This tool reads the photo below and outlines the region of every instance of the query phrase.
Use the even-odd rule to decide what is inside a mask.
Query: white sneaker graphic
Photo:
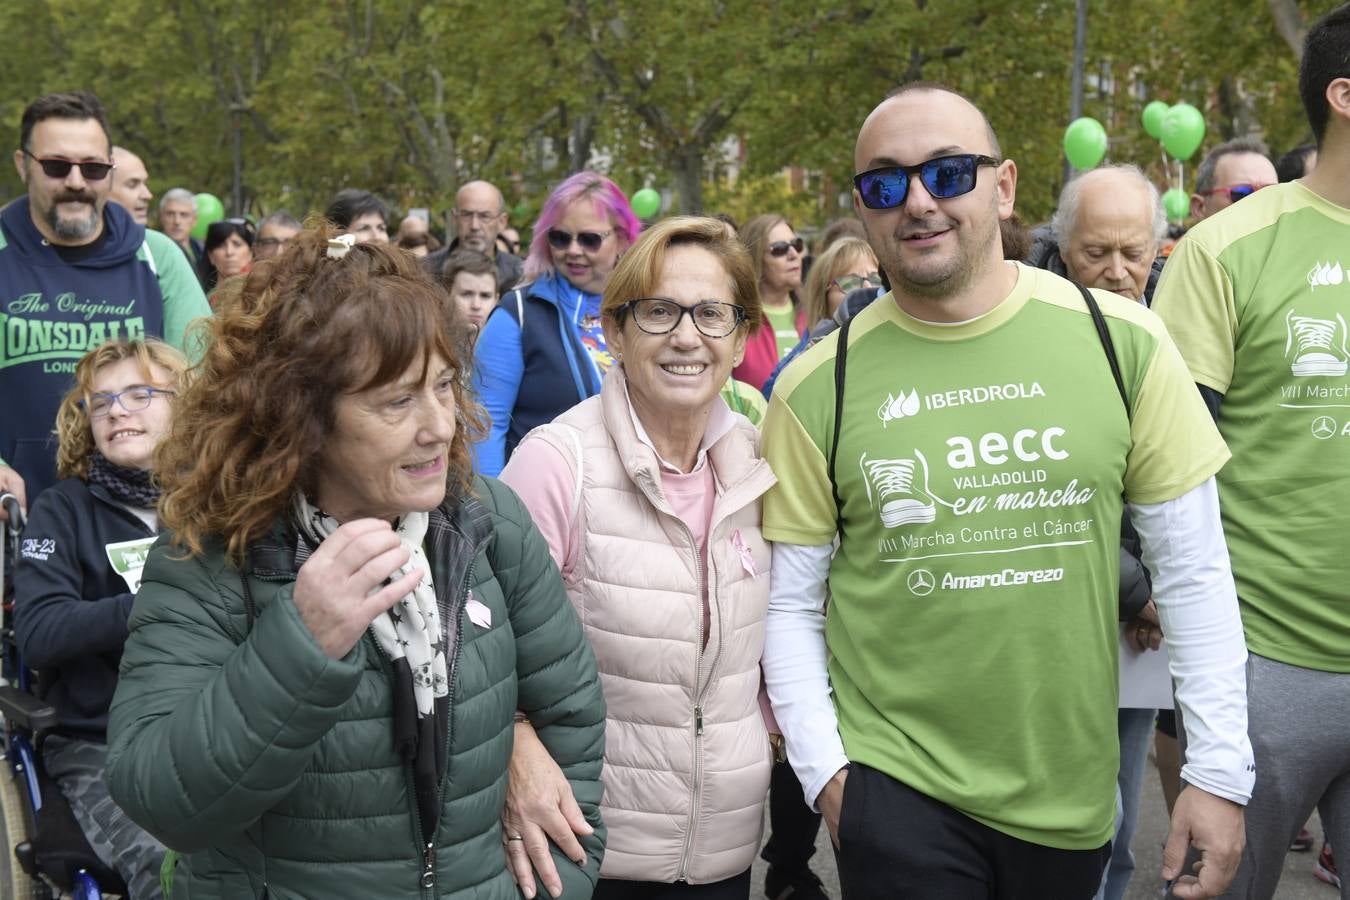
[[[865,452],[860,461],[870,505],[880,508],[880,520],[884,527],[893,528],[901,525],[931,523],[936,519],[936,507],[932,495],[928,493],[928,467],[922,453],[915,449],[917,460],[908,458],[867,460]],[[922,485],[915,485],[915,473],[921,468]]]
[[[1295,354],[1291,369],[1292,374],[1299,377],[1316,376],[1344,376],[1347,372],[1347,361],[1350,357],[1350,351],[1346,346],[1347,323],[1338,312],[1333,320],[1297,315],[1291,309],[1286,317],[1287,326],[1286,357],[1293,349]]]

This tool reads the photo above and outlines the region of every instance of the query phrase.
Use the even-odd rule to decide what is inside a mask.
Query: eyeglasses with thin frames
[[[38,163],[47,177],[55,179],[64,179],[68,177],[72,168],[79,167],[82,177],[87,181],[96,182],[105,179],[115,167],[113,163],[94,161],[74,161],[61,158],[49,157],[38,157],[26,149],[22,149],[23,153]]]
[[[883,283],[879,273],[874,272],[866,275],[844,275],[832,280],[830,284],[845,294],[866,287],[880,287]]]
[[[985,166],[998,166],[1002,162],[991,157],[977,154],[959,154],[939,157],[911,166],[884,166],[855,175],[854,184],[865,207],[877,210],[888,210],[897,208],[905,202],[909,192],[911,176],[917,175],[925,188],[934,199],[950,199],[970,192],[976,187],[978,168]]]
[[[744,308],[736,304],[717,301],[705,301],[689,306],[664,298],[639,298],[622,304],[617,311],[617,319],[621,323],[625,315],[631,312],[637,327],[648,334],[663,335],[674,331],[686,313],[700,333],[711,338],[722,338],[731,334],[745,320],[746,314]]]
[[[79,402],[79,406],[92,419],[105,417],[111,413],[114,402],[128,412],[136,412],[148,408],[157,395],[174,396],[176,391],[147,386],[133,386],[118,392],[95,392],[86,399]]]

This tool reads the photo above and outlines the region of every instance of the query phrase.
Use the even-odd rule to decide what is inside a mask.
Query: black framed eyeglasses
[[[547,239],[551,247],[560,251],[568,250],[574,241],[586,252],[595,252],[599,251],[606,237],[613,233],[612,231],[597,232],[585,231],[574,234],[561,229],[554,228],[548,230]]]
[[[156,395],[174,396],[176,391],[146,386],[134,386],[119,392],[100,392],[91,394],[88,399],[79,401],[79,406],[91,419],[106,417],[112,410],[114,402],[130,413],[148,408]]]
[[[59,158],[40,158],[23,148],[23,153],[38,163],[46,176],[55,179],[65,179],[73,168],[78,166],[82,176],[86,181],[100,181],[107,177],[115,167],[113,163],[93,161],[75,161]]]
[[[887,166],[873,169],[855,176],[854,184],[866,208],[882,210],[895,209],[904,203],[908,195],[911,175],[918,175],[926,190],[934,199],[949,199],[971,192],[976,185],[978,169],[983,166],[998,166],[1001,161],[985,155],[960,154],[935,158],[913,166]]]
[[[1227,195],[1231,204],[1251,195],[1262,188],[1270,186],[1265,184],[1237,184],[1202,192],[1201,196]]]
[[[655,335],[667,334],[676,329],[684,315],[688,314],[696,329],[702,334],[711,338],[721,338],[730,335],[746,318],[745,309],[739,305],[717,301],[704,301],[688,307],[665,298],[640,298],[623,303],[618,309],[616,317],[621,324],[624,316],[631,312],[635,324],[644,332]]]
[[[771,256],[780,257],[787,255],[789,249],[795,250],[798,254],[802,253],[805,245],[801,237],[796,237],[790,241],[777,241],[768,245],[768,250]]]

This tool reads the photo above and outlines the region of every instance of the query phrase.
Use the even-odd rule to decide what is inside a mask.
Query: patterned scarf
[[[134,507],[152,509],[156,506],[161,494],[161,488],[154,483],[152,473],[147,470],[117,465],[96,450],[91,459],[87,479],[88,484],[102,486],[118,501]]]
[[[371,623],[370,630],[397,670],[401,660],[405,662],[411,674],[412,691],[419,720],[434,715],[436,698],[448,696],[448,676],[441,634],[440,616],[429,564],[422,547],[429,521],[428,512],[414,512],[401,517],[396,530],[403,546],[412,553],[409,560],[393,578],[420,567],[426,574],[412,592]],[[314,549],[338,528],[340,523],[311,504],[300,494],[296,504],[296,519],[302,535]]]

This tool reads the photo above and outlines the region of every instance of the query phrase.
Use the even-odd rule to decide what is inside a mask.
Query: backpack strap
[[[1098,303],[1087,288],[1081,284],[1074,282],[1084,299],[1102,345],[1116,385],[1126,412],[1127,420],[1132,421],[1131,407],[1112,340],[1103,314]]]
[[[843,531],[842,506],[836,475],[836,460],[841,430],[843,408],[848,337],[852,316],[843,320],[838,331],[838,343],[836,351],[834,372],[835,410],[831,443],[828,461],[831,490],[836,508],[836,526],[838,534],[842,537]]]

